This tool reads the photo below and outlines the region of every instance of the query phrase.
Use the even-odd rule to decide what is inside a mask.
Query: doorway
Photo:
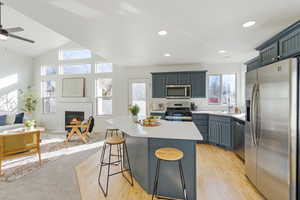
[[[129,105],[138,105],[140,109],[139,116],[147,116],[149,113],[149,108],[150,86],[149,82],[150,83],[149,79],[131,79],[133,80],[129,80]]]

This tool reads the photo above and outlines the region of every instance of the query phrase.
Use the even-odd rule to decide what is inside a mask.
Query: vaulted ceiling
[[[17,35],[31,39],[35,40],[35,43],[33,44],[25,42],[11,38],[5,41],[0,41],[0,47],[10,49],[18,53],[28,56],[34,57],[39,55],[51,49],[56,48],[70,41],[66,38],[34,20],[26,16],[12,8],[5,5],[2,9],[2,23],[4,28],[15,27],[21,27],[25,29],[25,31],[15,34]]]
[[[253,0],[249,1],[243,0],[162,0],[65,0],[45,0],[41,1],[31,0],[22,1],[18,0],[5,0],[7,4],[27,16],[81,45],[93,50],[101,56],[117,64],[124,65],[135,65],[205,63],[218,63],[243,62],[257,54],[254,50],[256,46],[289,25],[300,19],[300,0]],[[250,20],[256,20],[256,25],[247,29],[242,27],[243,23]],[[161,30],[169,31],[166,36],[158,36],[157,32]],[[45,41],[52,41],[46,36],[40,35]],[[218,53],[219,50],[227,50],[225,54]],[[171,53],[170,57],[165,57],[164,53]]]

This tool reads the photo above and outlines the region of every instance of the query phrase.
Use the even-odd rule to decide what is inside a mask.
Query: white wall
[[[93,72],[92,74],[76,75],[60,75],[44,77],[41,76],[41,66],[56,66],[58,67],[61,63],[58,58],[59,49],[73,49],[82,48],[76,44],[71,42],[61,47],[47,52],[34,59],[34,81],[38,92],[40,97],[41,85],[42,80],[56,80],[56,90],[57,112],[53,113],[44,114],[42,108],[42,104],[40,104],[39,109],[35,116],[39,123],[43,124],[48,129],[63,131],[64,118],[62,110],[72,107],[78,107],[79,104],[83,109],[93,106],[92,111],[94,113],[96,113],[95,106],[94,81],[96,76]],[[86,82],[86,97],[82,98],[66,98],[62,97],[62,82],[64,78],[71,78],[74,77],[81,77],[85,78]],[[102,61],[104,60],[96,55],[93,55],[92,59],[77,61],[80,63],[91,63],[93,67],[96,62]],[[95,129],[98,130],[102,128],[96,125]],[[89,111],[84,112],[86,113],[91,113],[90,108]],[[63,63],[68,63],[67,61]],[[92,73],[94,70],[92,68]],[[68,106],[63,106],[68,104]],[[77,111],[81,111],[77,109]],[[69,63],[72,64],[72,62]]]
[[[33,70],[32,65],[33,65],[32,58],[27,56],[21,55],[5,48],[0,47],[0,79],[12,75],[17,74],[18,76],[18,81],[17,83],[4,88],[0,88],[0,96],[4,95],[10,92],[20,89],[24,89],[26,88],[33,83],[32,78],[33,78],[32,74]]]
[[[242,107],[244,103],[243,99],[244,87],[243,88],[244,80],[244,67],[242,63],[233,63],[231,64],[226,64],[218,65],[214,64],[184,65],[155,66],[135,67],[118,67],[118,71],[116,75],[117,79],[114,86],[114,94],[115,99],[114,104],[115,114],[127,114],[128,102],[129,104],[128,88],[129,84],[128,83],[130,79],[149,79],[151,82],[151,72],[160,72],[183,71],[187,71],[208,70],[207,74],[233,73],[237,74],[237,106]],[[208,105],[206,98],[202,99],[193,99],[194,102],[198,103],[202,110],[212,109],[215,110],[217,109],[222,110],[227,108],[219,105]],[[116,88],[117,88],[119,93],[115,94]],[[151,99],[151,103],[156,100]],[[117,98],[115,95],[118,95]]]
[[[98,131],[104,131],[108,125],[105,121],[113,116],[123,115],[128,115],[128,109],[129,99],[128,92],[129,80],[134,79],[148,79],[151,86],[151,72],[187,71],[200,70],[208,70],[208,74],[223,73],[237,73],[237,102],[239,106],[242,105],[242,89],[241,85],[243,81],[241,76],[243,67],[242,63],[232,63],[234,64],[214,65],[205,64],[201,65],[180,65],[158,66],[129,67],[121,66],[114,66],[114,71],[111,75],[113,79],[113,115],[111,116],[95,116],[96,123],[95,130]],[[61,97],[61,84],[62,80],[65,76],[60,75],[56,77],[57,85],[57,102],[92,102],[95,109],[96,105],[95,104],[94,80],[98,75],[92,73],[88,75],[77,75],[74,77],[85,77],[87,80],[87,93],[86,98],[79,98],[69,99]],[[39,92],[40,90],[39,86],[41,81],[40,70],[41,65],[59,65],[58,60],[58,49],[54,49],[38,57],[34,60],[35,80],[35,84],[37,88]],[[56,129],[59,123],[56,120],[63,120],[58,116],[60,112],[49,114],[43,114],[41,108],[36,117],[41,122],[49,129]],[[201,105],[202,107],[207,106],[207,109],[224,109],[219,106],[208,106],[202,98]],[[71,43],[61,48],[78,48],[79,46],[73,43]],[[92,60],[93,63],[99,61],[105,61],[101,58],[96,56]],[[94,109],[94,115],[96,113]]]

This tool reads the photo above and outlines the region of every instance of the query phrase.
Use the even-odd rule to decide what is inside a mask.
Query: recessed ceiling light
[[[170,57],[172,55],[169,53],[164,54],[165,57]]]
[[[167,35],[169,33],[167,31],[163,30],[162,30],[158,32],[158,35],[163,36]]]
[[[221,54],[227,53],[227,51],[225,50],[219,50],[218,52]]]
[[[247,28],[252,26],[256,24],[256,21],[247,21],[249,22],[245,22],[243,25],[244,28]]]

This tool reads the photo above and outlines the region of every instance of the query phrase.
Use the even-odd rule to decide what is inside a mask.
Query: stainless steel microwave
[[[166,85],[166,98],[174,99],[178,99],[183,98],[181,99],[191,98],[191,85]]]

